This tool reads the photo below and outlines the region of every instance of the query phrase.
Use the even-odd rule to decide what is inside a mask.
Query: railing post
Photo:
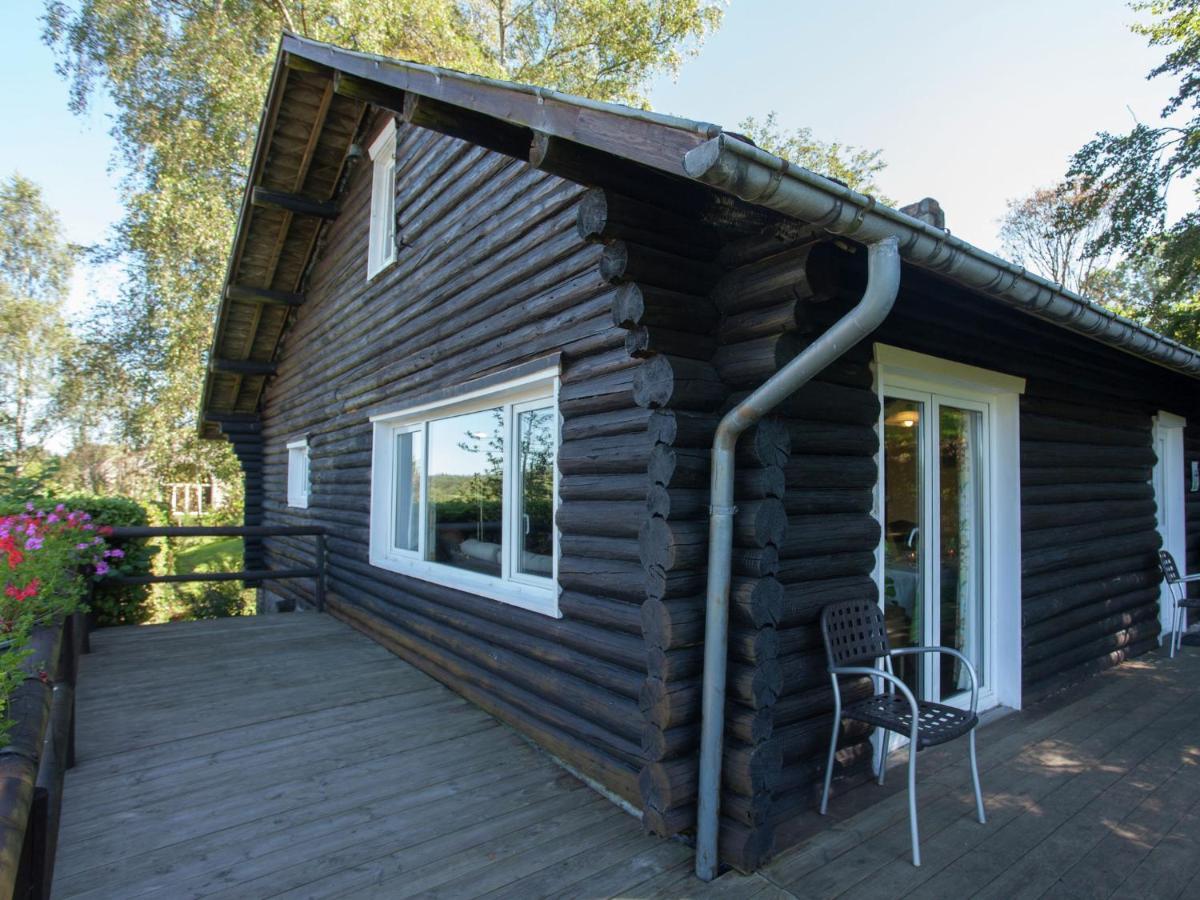
[[[315,566],[317,571],[315,589],[315,599],[317,612],[324,612],[325,608],[326,592],[327,549],[326,544],[326,536],[324,532],[319,532],[316,537],[316,553]]]

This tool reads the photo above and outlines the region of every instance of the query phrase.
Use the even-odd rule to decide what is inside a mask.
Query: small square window
[[[369,156],[373,165],[367,275],[368,281],[395,260],[395,176],[396,128],[394,119],[389,119],[386,125],[369,147]]]
[[[287,502],[289,507],[302,508],[307,508],[310,489],[309,457],[307,439],[287,443],[288,456],[287,479]]]

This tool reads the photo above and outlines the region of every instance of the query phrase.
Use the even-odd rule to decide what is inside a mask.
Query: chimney
[[[945,215],[937,200],[929,196],[917,202],[900,208],[901,212],[941,230],[945,230]]]

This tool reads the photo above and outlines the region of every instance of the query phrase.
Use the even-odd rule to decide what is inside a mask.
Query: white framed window
[[[307,508],[310,489],[309,452],[307,438],[287,443],[288,456],[287,469],[287,503],[289,507],[302,508]]]
[[[389,119],[386,125],[371,144],[368,151],[372,164],[372,181],[368,257],[367,277],[368,281],[395,260],[395,177],[396,127],[394,119]]]
[[[892,645],[940,645],[954,647],[970,657],[980,678],[980,708],[998,705],[1021,707],[1019,395],[1025,391],[1023,379],[877,343],[874,366],[881,411],[878,426],[880,446],[875,512],[882,530],[875,571]],[[967,701],[967,675],[951,656],[906,657],[896,669],[920,698],[957,705]]]
[[[370,564],[549,615],[558,616],[557,563],[559,538],[553,521],[557,504],[558,384],[556,367],[420,406],[372,417],[373,427]]]

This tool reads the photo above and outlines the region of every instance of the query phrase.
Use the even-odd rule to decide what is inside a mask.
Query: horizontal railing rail
[[[130,526],[112,528],[113,539],[144,539],[160,537],[271,537],[310,536],[315,538],[314,566],[273,569],[245,569],[233,572],[197,572],[176,574],[126,575],[108,575],[102,583],[122,585],[143,585],[161,583],[213,582],[239,581],[254,582],[300,578],[315,579],[314,602],[318,611],[324,611],[326,588],[326,529],[318,526]]]

